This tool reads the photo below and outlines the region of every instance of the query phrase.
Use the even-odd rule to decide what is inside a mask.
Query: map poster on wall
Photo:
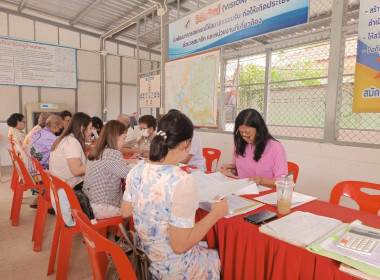
[[[76,49],[51,45],[24,41],[4,38],[0,38],[0,84],[7,85],[17,85],[47,87],[72,88],[77,88]]]
[[[160,88],[161,83],[160,82],[160,75],[154,75],[156,76],[152,76],[141,78],[140,79],[140,89],[139,102],[140,108],[159,108],[161,103]]]
[[[172,61],[165,63],[165,108],[166,112],[172,109],[177,109],[188,116],[192,120],[194,125],[199,126],[216,126],[217,98],[218,88],[219,62],[220,50],[216,51],[208,52]]]
[[[373,113],[380,112],[380,5],[379,0],[361,0],[360,3],[359,17],[358,36],[357,58],[355,70],[354,92],[353,101],[353,113]]]

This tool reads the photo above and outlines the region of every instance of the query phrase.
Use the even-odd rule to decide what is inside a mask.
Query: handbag
[[[146,253],[141,249],[136,247],[136,237],[134,232],[130,231],[126,232],[124,228],[123,224],[118,224],[122,234],[122,237],[118,240],[116,244],[124,251],[130,262],[132,266],[138,280],[146,280],[150,279],[148,270],[151,262],[148,257]],[[105,280],[118,280],[120,279],[115,265],[111,257],[109,261],[106,272]]]

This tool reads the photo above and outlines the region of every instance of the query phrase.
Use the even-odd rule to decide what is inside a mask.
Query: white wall
[[[318,143],[290,140],[280,140],[284,146],[287,156],[287,160],[297,163],[300,169],[296,187],[299,192],[314,196],[321,200],[328,201],[331,190],[338,182],[350,180],[370,182],[380,184],[380,150],[376,149],[344,146],[322,143]],[[230,134],[223,134],[199,131],[203,147],[211,147],[219,149],[222,151],[221,159],[218,166],[218,170],[222,163],[230,163],[232,159],[233,147],[233,136]],[[342,199],[340,204],[356,208],[356,205],[347,199]]]
[[[2,166],[12,165],[6,149],[11,147],[7,138],[8,128],[6,121],[10,114],[19,112],[20,102],[23,109],[26,102],[36,102],[63,103],[68,105],[70,111],[75,112],[76,106],[78,111],[83,111],[92,116],[102,116],[101,97],[101,78],[100,55],[94,51],[99,50],[99,36],[92,36],[50,24],[10,14],[0,12],[0,36],[17,39],[77,48],[78,91],[71,89],[43,88],[20,86],[0,86],[0,135],[2,139],[0,143],[0,157]],[[107,82],[111,82],[106,87],[108,119],[112,119],[121,113],[130,114],[137,111],[137,62],[135,58],[135,51],[132,47],[106,41],[106,51],[110,54],[107,58]],[[122,95],[122,104],[120,112],[120,95]],[[21,93],[21,100],[19,96],[19,89]]]

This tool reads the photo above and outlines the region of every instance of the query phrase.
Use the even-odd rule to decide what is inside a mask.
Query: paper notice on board
[[[76,50],[72,48],[63,47],[44,44],[17,40],[4,38],[0,38],[0,84],[50,87],[71,88],[77,88]]]

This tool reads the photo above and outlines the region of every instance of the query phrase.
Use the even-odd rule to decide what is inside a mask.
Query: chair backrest
[[[121,280],[122,279],[137,279],[135,273],[129,260],[121,248],[109,240],[108,240],[101,235],[92,228],[91,223],[87,216],[83,212],[73,209],[72,214],[79,225],[84,238],[89,255],[91,263],[93,274],[93,279],[98,279],[100,280],[105,279],[106,269],[107,269],[108,259],[106,253],[110,254],[113,260]]]
[[[30,186],[39,184],[38,180],[35,181],[30,174],[25,166],[24,162],[22,160],[16,153],[14,150],[9,150],[8,148],[8,151],[11,157],[13,164],[13,165],[16,170],[16,171],[24,184]]]
[[[65,182],[49,173],[48,176],[50,180],[50,187],[53,195],[54,201],[51,202],[54,203],[56,207],[57,218],[61,222],[65,223],[64,219],[63,218],[60,200],[60,198],[58,194],[59,190],[63,190],[66,194],[70,207],[71,210],[75,209],[81,212],[82,212],[82,209],[76,196],[72,188]],[[67,213],[65,212],[64,216]]]
[[[335,185],[335,186],[331,192],[330,197],[330,202],[335,204],[339,204],[340,198],[341,196],[345,196],[350,198],[357,202],[359,206],[359,210],[375,214],[377,215],[380,209],[380,195],[373,195],[365,193],[361,189],[365,188],[379,190],[380,192],[380,184],[376,184],[372,183],[357,181],[344,181]]]
[[[294,183],[296,183],[299,173],[299,168],[297,164],[292,162],[287,161],[289,162],[287,162],[288,166],[288,173],[292,172],[293,171],[294,171],[293,175],[293,179]]]
[[[207,171],[212,172],[212,166],[215,159],[216,161],[215,170],[217,169],[218,163],[221,155],[221,151],[217,149],[211,148],[203,148],[203,157],[204,157],[206,161],[206,165]]]
[[[44,169],[40,162],[36,159],[32,157],[31,160],[32,165],[34,169],[36,172],[36,176],[40,175],[43,183],[44,185],[45,191],[44,196],[43,196],[45,200],[50,201],[50,180],[46,170],[44,170]]]

